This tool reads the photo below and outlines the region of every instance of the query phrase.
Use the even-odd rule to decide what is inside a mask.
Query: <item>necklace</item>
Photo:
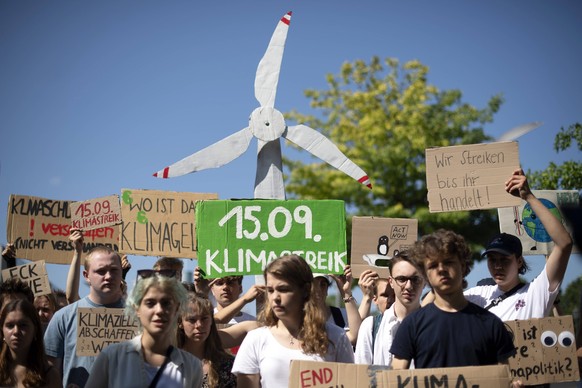
[[[299,341],[299,336],[295,337],[290,333],[289,334],[289,344],[293,346],[294,344],[295,346],[296,341]]]

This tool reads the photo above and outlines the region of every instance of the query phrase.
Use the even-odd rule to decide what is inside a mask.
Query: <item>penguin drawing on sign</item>
[[[369,253],[362,256],[364,261],[368,264],[375,267],[389,267],[389,262],[392,258],[388,256],[389,250],[389,240],[388,236],[384,235],[378,239],[377,254]]]
[[[388,236],[384,235],[379,238],[377,249],[377,253],[380,255],[386,256],[388,255],[389,245],[389,241]]]

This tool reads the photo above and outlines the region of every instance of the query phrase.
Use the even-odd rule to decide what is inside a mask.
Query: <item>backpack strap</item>
[[[505,299],[514,294],[520,289],[528,283],[524,283],[520,282],[520,283],[510,290],[499,296],[490,302],[491,303],[484,308],[488,310],[496,306],[500,303]]]
[[[152,388],[156,387],[158,382],[162,375],[165,368],[169,362],[170,360],[170,355],[173,349],[173,346],[170,346],[167,351],[165,359],[163,363],[158,370],[156,374],[151,382],[148,388]]]
[[[372,355],[374,351],[374,349],[375,339],[381,323],[383,317],[383,313],[379,313],[381,314],[378,314],[373,317],[372,336]]]
[[[345,329],[345,321],[342,314],[340,309],[334,306],[330,306],[331,313],[335,324],[340,327]]]

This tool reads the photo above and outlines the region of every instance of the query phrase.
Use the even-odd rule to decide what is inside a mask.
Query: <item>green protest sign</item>
[[[293,253],[300,255],[308,262],[314,272],[325,273],[342,273],[347,261],[345,210],[343,201],[334,200],[303,201],[299,200],[216,200],[197,202],[196,209],[197,239],[199,264],[208,277],[212,278],[236,275],[261,274],[267,264],[281,255]]]

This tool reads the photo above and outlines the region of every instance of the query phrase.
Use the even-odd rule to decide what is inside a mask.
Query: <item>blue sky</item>
[[[490,97],[501,92],[506,101],[485,132],[495,137],[520,124],[541,120],[545,125],[519,139],[520,158],[523,168],[544,169],[550,161],[581,160],[578,150],[557,154],[553,150],[554,137],[561,127],[580,121],[582,5],[579,1],[409,1],[405,2],[325,0],[311,1],[233,1],[215,2],[131,0],[82,2],[57,0],[53,1],[0,1],[0,208],[5,210],[10,193],[60,199],[83,200],[118,193],[125,188],[218,193],[220,199],[252,197],[256,162],[256,143],[242,156],[226,166],[168,180],[157,180],[150,174],[246,126],[249,115],[258,105],[253,92],[255,71],[279,18],[291,9],[293,13],[278,86],[276,108],[283,112],[295,109],[303,113],[314,113],[303,93],[306,89],[326,89],[325,74],[338,72],[343,62],[376,57],[396,57],[402,62],[417,59],[430,67],[429,82],[442,89],[460,88],[466,102],[482,108]],[[64,288],[67,266],[49,265],[50,276],[56,284]],[[580,254],[572,257],[565,284],[582,272]],[[134,267],[149,267],[154,262],[151,258],[131,257]],[[283,147],[283,154],[307,160],[307,154]],[[475,281],[486,275],[482,268],[476,270]],[[5,217],[0,217],[0,231],[6,228]],[[532,257],[529,262],[541,263],[541,257]],[[540,273],[535,264],[531,276]]]

